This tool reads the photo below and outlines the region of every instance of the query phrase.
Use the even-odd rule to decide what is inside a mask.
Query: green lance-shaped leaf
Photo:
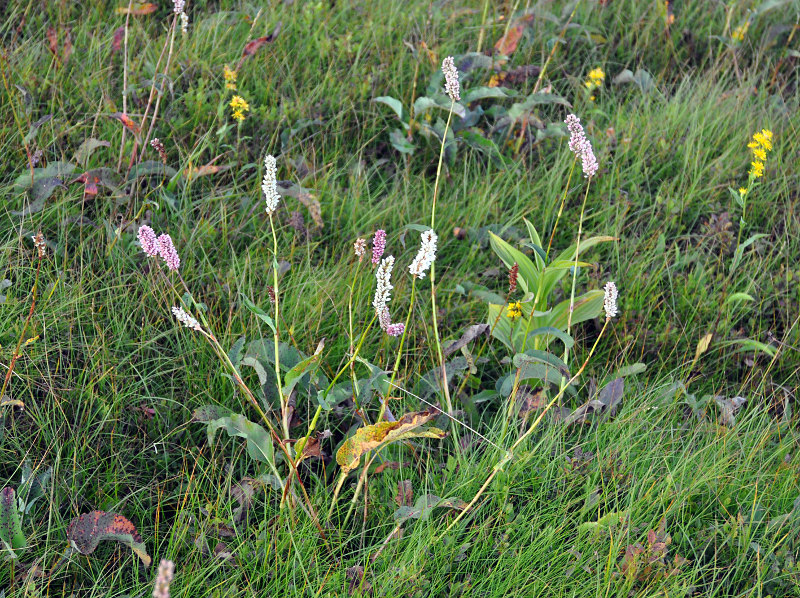
[[[22,531],[20,515],[17,506],[14,489],[10,487],[5,487],[0,493],[0,540],[6,543],[14,549],[23,548],[26,544],[26,540]]]
[[[434,427],[424,428],[420,427],[440,415],[438,410],[425,411],[408,413],[395,422],[384,421],[360,428],[349,438],[344,442],[337,452],[336,459],[344,472],[348,472],[358,467],[362,455],[370,451],[381,448],[393,442],[415,438],[433,438],[440,439],[447,435],[444,431]]]
[[[210,406],[205,406],[197,409],[192,416],[194,420],[208,425],[207,431],[209,440],[212,444],[217,431],[222,428],[231,436],[246,438],[248,453],[254,460],[270,464],[274,467],[274,449],[269,432],[261,426],[250,421],[240,414],[227,411]]]
[[[74,518],[67,528],[68,539],[72,547],[82,554],[87,555],[91,554],[102,540],[112,540],[127,544],[148,568],[151,563],[151,557],[147,554],[145,545],[135,527],[129,520],[120,514],[101,511],[93,511]]]

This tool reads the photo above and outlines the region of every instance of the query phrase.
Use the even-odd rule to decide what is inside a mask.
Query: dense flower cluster
[[[358,258],[360,263],[365,255],[366,249],[366,240],[360,237],[354,244],[354,250],[355,254]]]
[[[267,154],[264,159],[265,171],[261,188],[265,197],[266,213],[271,216],[277,209],[280,197],[277,191],[277,169],[276,160],[274,156]]]
[[[608,281],[604,287],[604,300],[603,307],[607,320],[618,315],[618,309],[617,305],[618,291],[614,281]]]
[[[158,568],[157,576],[152,594],[153,598],[170,598],[170,585],[174,577],[174,572],[175,566],[173,561],[162,559]]]
[[[149,257],[155,257],[160,255],[169,269],[174,271],[179,269],[180,265],[180,259],[177,251],[169,234],[163,234],[157,237],[152,228],[146,225],[139,227],[138,235],[138,239],[145,254]]]
[[[592,101],[596,100],[593,92],[602,85],[605,79],[605,72],[600,68],[595,68],[590,71],[587,79],[584,83],[584,85],[591,94],[589,98]]]
[[[230,90],[236,90],[237,75],[238,75],[237,71],[230,69],[226,64],[223,71],[223,75],[225,83],[225,89]]]
[[[455,66],[453,57],[449,56],[444,59],[442,65],[442,69],[445,79],[445,91],[453,102],[460,101],[460,85],[458,77],[458,72]]]
[[[570,133],[569,148],[575,155],[581,159],[584,176],[588,178],[596,174],[599,167],[590,142],[586,137],[579,118],[573,114],[569,114],[565,121]]]
[[[165,147],[163,143],[158,137],[151,139],[150,143],[151,147],[158,153],[161,160],[165,165],[167,162],[167,156]]]
[[[749,174],[751,178],[758,178],[763,177],[767,152],[771,152],[773,147],[772,142],[773,134],[770,130],[762,129],[761,131],[754,134],[751,142],[747,145],[751,150],[753,157]]]
[[[380,261],[386,246],[386,230],[380,229],[375,232],[372,243],[373,247],[372,254],[372,263],[377,265]]]
[[[433,230],[427,230],[421,234],[421,243],[420,248],[415,258],[409,267],[409,270],[413,276],[420,278],[424,278],[426,272],[430,268],[436,257],[437,242],[438,238]]]
[[[198,331],[203,331],[198,321],[187,313],[183,308],[175,306],[172,307],[172,312],[176,319],[185,326],[191,329]]]
[[[249,111],[249,104],[240,95],[234,95],[229,103],[229,105],[232,110],[232,118],[240,122],[244,121],[245,116],[245,112]]]

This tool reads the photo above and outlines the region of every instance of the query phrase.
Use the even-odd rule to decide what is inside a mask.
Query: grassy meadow
[[[171,3],[10,0],[0,7],[0,151],[0,379],[0,596],[166,596],[155,582],[161,559],[174,562],[171,596],[633,596],[800,597],[800,264],[799,4],[797,0],[642,1],[188,0],[186,33]],[[390,321],[405,328],[392,337],[374,304],[373,236],[386,230],[386,254],[395,257]],[[169,235],[181,259],[177,270],[142,251],[141,226]],[[578,115],[600,170],[585,178],[563,120]],[[408,269],[431,226],[439,237],[433,269],[415,278]],[[278,209],[265,213],[265,155],[276,157]],[[451,55],[459,72],[460,102],[447,95],[441,62]],[[610,280],[619,288],[618,316],[605,318],[603,287]],[[363,262],[353,252],[358,238],[367,241]],[[514,261],[520,269],[516,290],[508,287]],[[176,321],[173,306],[195,320]]]

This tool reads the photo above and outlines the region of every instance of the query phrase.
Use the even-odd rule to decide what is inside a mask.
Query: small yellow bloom
[[[237,71],[232,70],[225,64],[223,74],[225,82],[225,88],[229,90],[236,90]]]
[[[738,192],[739,192],[741,198],[744,198],[747,194],[748,190],[745,188],[739,188]]]
[[[236,95],[231,100],[229,104],[232,110],[232,118],[240,122],[244,120],[245,116],[245,112],[249,111],[249,106],[247,102],[240,96]]]
[[[507,307],[507,315],[511,320],[515,320],[523,315],[521,305],[519,302],[512,302]]]
[[[749,28],[749,21],[747,21],[742,25],[740,25],[735,28],[731,34],[731,38],[739,42],[743,41],[746,35]]]
[[[766,160],[766,153],[764,149],[758,148],[753,148],[752,152],[754,156],[758,161],[762,161],[762,162]]]
[[[764,163],[756,161],[751,163],[751,170],[749,174],[755,178],[758,178],[764,175]]]
[[[604,72],[601,68],[595,68],[590,71],[588,76],[590,80],[598,83],[604,81],[606,76]]]
[[[772,145],[772,132],[763,128],[762,131],[754,134],[753,137],[754,141],[759,145],[766,151],[771,151],[773,146]]]

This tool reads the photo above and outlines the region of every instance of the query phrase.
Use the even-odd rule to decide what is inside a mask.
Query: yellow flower
[[[764,163],[756,161],[751,163],[751,167],[750,176],[757,178],[763,176],[764,172]]]
[[[588,73],[588,77],[584,84],[584,85],[589,92],[591,92],[602,85],[602,84],[605,79],[605,75],[604,71],[600,68],[594,68]],[[590,98],[591,101],[594,101],[594,97],[593,94]]]
[[[772,144],[772,139],[773,135],[771,131],[762,128],[762,132],[758,132],[753,135],[753,140],[766,151],[771,151],[773,147]]]
[[[747,21],[742,25],[740,25],[735,28],[731,34],[731,38],[739,42],[743,41],[745,37],[749,28],[749,21]]]
[[[588,77],[593,81],[598,83],[605,80],[605,75],[604,71],[600,68],[595,68],[590,71]]]
[[[240,122],[244,120],[245,116],[245,112],[249,111],[249,106],[247,102],[240,96],[236,95],[231,100],[229,104],[232,110],[232,118]]]
[[[225,64],[223,74],[225,82],[225,88],[229,90],[236,90],[237,71],[232,70]]]
[[[520,302],[510,303],[507,307],[507,315],[512,321],[522,316],[522,311]]]
[[[748,190],[740,187],[738,191],[739,191],[740,197],[743,198],[747,195]]]
[[[754,156],[758,161],[762,161],[762,162],[766,160],[766,153],[764,149],[758,148],[753,148],[752,152]]]

